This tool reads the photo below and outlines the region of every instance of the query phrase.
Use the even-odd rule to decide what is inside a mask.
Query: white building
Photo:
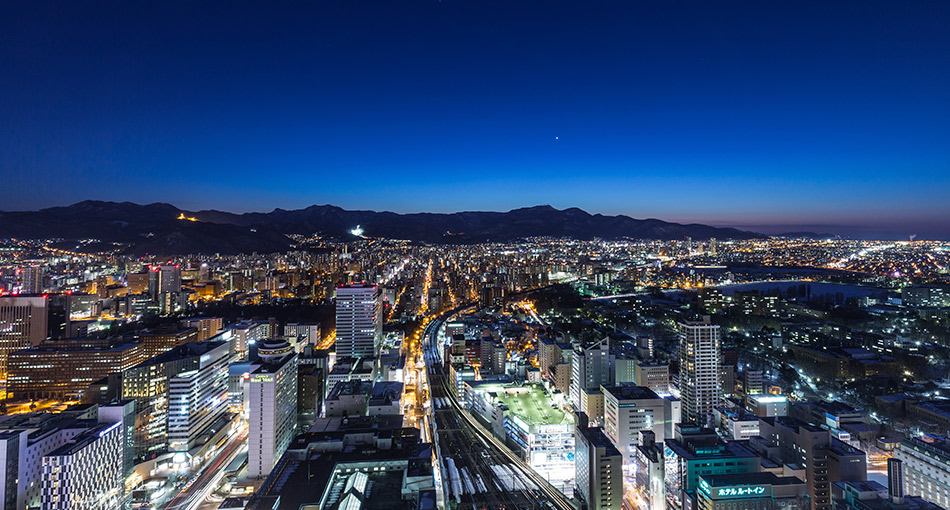
[[[111,510],[120,506],[123,493],[123,437],[122,422],[111,424],[98,425],[73,438],[69,443],[44,456],[42,462],[42,487],[41,510]]]
[[[266,340],[259,347],[260,360],[251,365],[248,384],[249,402],[248,472],[248,478],[262,478],[268,475],[294,437],[297,420],[297,357],[289,343],[278,340]]]
[[[207,432],[209,427],[229,408],[228,389],[228,364],[231,358],[229,344],[223,343],[200,357],[198,369],[182,372],[169,380],[168,425],[168,439],[169,449],[175,451],[188,451],[196,445],[199,438]]]
[[[679,420],[679,400],[662,398],[649,388],[629,384],[618,386],[605,386],[601,388],[604,399],[604,433],[623,456],[626,463],[635,458],[640,432],[645,430],[653,432],[658,443],[670,437],[668,433]]]
[[[679,352],[680,380],[679,387],[682,401],[684,422],[692,422],[706,426],[711,420],[713,407],[720,403],[722,392],[720,366],[721,349],[720,338],[720,329],[718,325],[711,325],[709,316],[705,316],[702,320],[679,322]]]
[[[381,303],[378,287],[365,284],[352,284],[336,288],[336,352],[338,357],[364,357],[373,358],[378,354],[382,338],[382,324],[383,320]]]
[[[234,336],[229,337],[232,347],[232,352],[237,358],[242,359],[248,356],[249,346],[268,338],[270,335],[268,322],[244,320],[224,327],[225,333],[229,332]]]
[[[321,340],[321,329],[319,323],[287,323],[284,328],[284,337],[293,345],[295,345],[298,353],[302,352],[305,345],[310,344],[315,346],[319,344]]]
[[[904,492],[908,495],[919,495],[924,499],[945,508],[950,508],[950,442],[945,438],[925,435],[920,437],[905,438],[901,443],[900,448],[895,451],[895,457],[903,462],[904,484]]]
[[[574,408],[581,410],[582,389],[595,389],[603,385],[611,384],[613,377],[612,371],[614,356],[609,353],[609,336],[599,341],[588,347],[575,346],[571,362],[570,401]]]

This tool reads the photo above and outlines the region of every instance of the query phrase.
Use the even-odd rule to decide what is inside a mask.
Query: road
[[[194,510],[206,500],[221,480],[224,474],[224,469],[238,454],[246,444],[247,432],[243,431],[233,436],[215,459],[207,464],[197,473],[193,477],[183,490],[176,495],[164,506],[162,510]]]
[[[449,508],[467,509],[506,508],[575,510],[573,503],[528,466],[514,453],[463,408],[450,390],[450,380],[438,358],[437,331],[452,311],[429,324],[423,334],[429,393],[427,402],[439,401],[429,407],[429,425],[433,430],[439,456],[442,483],[441,487]],[[465,472],[475,486],[479,479],[487,490],[468,490],[463,486],[462,495],[452,489],[446,459],[452,459],[460,472]]]

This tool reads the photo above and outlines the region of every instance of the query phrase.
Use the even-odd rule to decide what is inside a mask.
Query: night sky
[[[416,211],[500,210],[542,204],[606,213],[735,226],[769,232],[803,229],[866,236],[950,238],[950,3],[946,1],[682,2],[668,0],[600,2],[445,0],[372,2],[351,0],[295,3],[189,2],[3,2],[0,6],[0,173],[3,177],[2,210],[35,209],[90,199],[168,202],[187,209],[266,210],[330,203],[349,209]]]

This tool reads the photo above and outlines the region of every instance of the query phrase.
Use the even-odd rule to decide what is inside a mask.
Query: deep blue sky
[[[344,207],[399,211],[503,210],[539,204],[583,208],[589,211],[771,230],[796,228],[950,238],[950,1],[638,2],[444,0],[371,2],[350,0],[288,4],[225,2],[3,2],[0,6],[0,169],[5,189],[0,210],[33,209],[91,199],[169,202],[190,209],[265,210],[329,203]]]

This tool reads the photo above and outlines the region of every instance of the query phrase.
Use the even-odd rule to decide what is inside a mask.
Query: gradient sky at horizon
[[[239,212],[329,203],[349,209],[417,211],[504,210],[539,204],[597,212],[778,231],[807,229],[887,235],[950,238],[950,4],[944,1],[882,2],[609,2],[436,0],[413,2],[329,1],[273,5],[269,3],[11,2],[0,5],[0,171],[6,188],[0,210],[35,209],[90,199],[171,203],[186,209],[215,208]]]

